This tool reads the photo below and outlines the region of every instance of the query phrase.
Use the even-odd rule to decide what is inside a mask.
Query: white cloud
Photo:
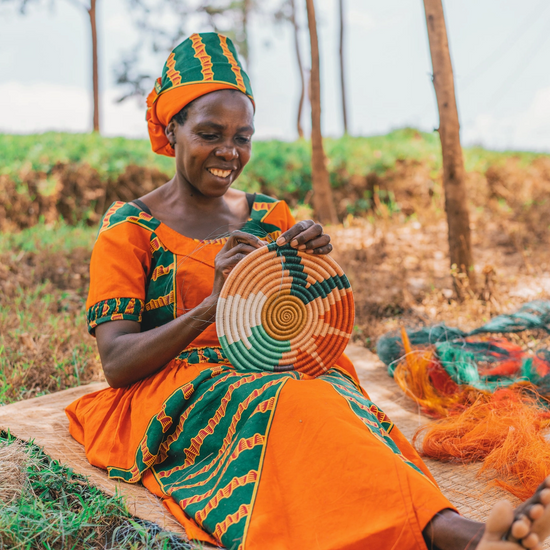
[[[353,27],[357,27],[363,30],[369,30],[373,29],[376,25],[375,19],[368,13],[363,10],[353,9],[349,9],[345,15],[346,23]]]
[[[529,107],[523,112],[505,117],[498,118],[491,114],[480,114],[471,125],[465,125],[463,133],[463,140],[465,144],[482,144],[487,147],[498,149],[514,149],[550,152],[550,87],[537,91]]]
[[[58,131],[85,132],[91,129],[92,107],[91,93],[83,88],[44,83],[25,86],[14,81],[0,85],[0,132],[11,133],[32,133],[53,130]],[[146,137],[145,107],[140,107],[133,99],[120,104],[116,103],[117,90],[108,90],[102,94],[101,113],[102,134],[109,136]]]

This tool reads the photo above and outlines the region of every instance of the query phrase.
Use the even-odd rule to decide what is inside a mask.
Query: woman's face
[[[229,90],[221,90],[204,95],[194,101],[189,109],[187,119],[182,126],[172,120],[165,131],[175,150],[177,174],[204,196],[213,198],[223,196],[240,174],[251,157],[251,139],[254,132],[253,119],[253,107],[249,98],[241,92]]]

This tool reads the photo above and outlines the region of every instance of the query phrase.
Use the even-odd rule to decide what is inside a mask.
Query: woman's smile
[[[221,178],[225,179],[229,177],[233,171],[234,170],[226,170],[214,168],[207,168],[208,171],[213,175],[219,178]]]

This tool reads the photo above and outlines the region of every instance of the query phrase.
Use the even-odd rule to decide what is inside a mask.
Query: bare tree
[[[310,80],[311,98],[312,120],[311,136],[312,144],[312,181],[314,210],[321,223],[337,223],[338,219],[336,214],[323,145],[323,140],[321,128],[321,97],[319,47],[316,22],[314,0],[306,0],[311,49],[311,76]]]
[[[344,132],[347,136],[348,133],[347,108],[345,77],[344,48],[345,27],[344,18],[345,20],[344,11],[344,0],[339,0],[339,20],[340,24],[339,31],[339,53],[340,69],[341,91],[342,111]]]
[[[441,0],[424,0],[425,13],[433,68],[433,82],[437,99],[440,122],[439,131],[441,141],[443,164],[443,180],[445,196],[445,207],[447,216],[449,249],[451,266],[468,277],[470,287],[475,288],[475,275],[471,244],[469,213],[465,180],[465,172],[460,137],[460,128],[455,93],[453,74],[443,8]],[[460,297],[461,291],[459,285],[455,284],[455,288]]]
[[[81,5],[88,13],[91,27],[92,49],[92,77],[93,99],[94,106],[93,109],[93,131],[99,133],[100,131],[100,110],[99,87],[99,74],[98,51],[97,26],[96,15],[96,8],[97,0],[89,0],[89,5],[88,7],[77,0],[73,0],[73,3]]]
[[[96,14],[97,0],[66,0],[71,4],[86,11],[89,18],[91,34],[92,56],[92,82],[93,104],[93,131],[100,133],[100,109],[99,86],[98,40]],[[33,4],[45,4],[47,0],[0,0],[0,4],[7,4],[16,6],[22,15],[27,14],[27,8]],[[53,6],[53,0],[49,0],[48,4]]]
[[[304,134],[302,124],[302,117],[304,104],[306,85],[300,45],[300,28],[297,21],[296,12],[296,0],[284,0],[277,10],[273,15],[275,22],[280,22],[291,23],[293,30],[294,44],[297,66],[300,79],[300,93],[296,118],[296,125],[298,136],[303,139]]]

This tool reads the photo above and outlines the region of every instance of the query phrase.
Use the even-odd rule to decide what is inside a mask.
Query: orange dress
[[[210,326],[162,370],[123,389],[110,388],[81,397],[66,409],[72,436],[83,445],[90,463],[108,471],[109,476],[133,483],[141,481],[184,526],[189,538],[219,544],[229,549],[289,550],[426,549],[421,532],[437,512],[452,507],[411,445],[361,388],[353,366],[344,354],[327,374],[315,378],[296,372],[281,373],[236,371],[224,355],[217,338],[215,326]],[[181,235],[133,205],[117,202],[106,212],[92,255],[90,288],[87,306],[90,333],[100,323],[123,319],[138,321],[144,331],[160,325],[197,306],[211,293],[214,276],[214,260],[225,240],[199,241]],[[295,223],[285,202],[257,195],[244,230],[271,241]]]

